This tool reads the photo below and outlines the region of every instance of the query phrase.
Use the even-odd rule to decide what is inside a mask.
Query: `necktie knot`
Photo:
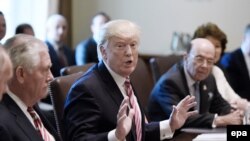
[[[27,110],[31,116],[34,120],[38,120],[39,118],[36,113],[34,109],[32,108],[34,107],[28,107]]]
[[[28,107],[27,110],[28,112],[31,116],[33,120],[33,122],[37,131],[38,131],[39,135],[41,135],[41,137],[42,137],[44,141],[51,141],[51,137],[49,136],[51,136],[48,132],[44,127],[41,120],[36,112],[33,107]]]
[[[130,81],[129,77],[128,79],[127,77],[124,83],[125,89],[128,96],[131,97],[132,93],[132,87]]]

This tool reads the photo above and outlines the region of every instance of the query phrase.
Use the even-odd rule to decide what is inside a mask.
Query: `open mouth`
[[[128,60],[130,61],[126,61],[127,66],[128,65],[132,64],[132,60]]]

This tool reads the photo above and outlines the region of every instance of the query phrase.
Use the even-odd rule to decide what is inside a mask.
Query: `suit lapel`
[[[238,59],[239,57],[238,61],[237,61],[240,67],[237,69],[240,69],[241,70],[243,75],[241,76],[249,76],[248,70],[245,59],[244,60],[244,56],[243,53],[241,49],[238,49],[238,53],[236,53],[237,57]],[[250,80],[249,78],[248,80]]]
[[[6,105],[6,106],[9,110],[11,114],[15,117],[16,121],[17,124],[26,136],[31,140],[38,141],[42,141],[42,139],[38,132],[35,129],[31,123],[26,116],[18,106],[11,98],[7,93],[4,97],[3,101]]]
[[[179,69],[180,71],[180,76],[177,81],[179,82],[177,83],[182,85],[179,85],[180,89],[178,90],[180,90],[183,95],[184,93],[183,97],[180,98],[182,99],[188,95],[190,95],[189,88],[187,82],[187,81],[184,70],[184,65],[183,61],[181,61],[176,65],[175,65],[172,71],[177,72],[178,72]]]
[[[115,82],[113,78],[107,69],[103,62],[100,62],[98,65],[98,70],[101,75],[100,75],[102,80],[104,81],[104,84],[102,84],[106,86],[102,86],[105,88],[109,95],[117,105],[119,108],[120,106],[120,105],[123,99],[123,96],[119,88]]]
[[[100,75],[102,80],[104,81],[103,87],[106,88],[107,93],[116,104],[118,106],[113,108],[117,108],[117,112],[118,111],[121,103],[123,99],[124,99],[122,94],[119,88],[115,82],[113,78],[102,61],[98,65],[98,70],[101,75]],[[136,138],[135,131],[135,127],[126,138],[126,140],[130,141],[131,140],[135,140]],[[144,118],[142,119],[142,123],[144,123]],[[144,124],[142,127],[142,130],[144,130]],[[142,131],[142,138],[143,136],[143,132],[145,131]],[[132,129],[134,125],[134,123],[133,122]],[[142,116],[143,118],[144,116],[144,115]],[[141,108],[140,104],[139,105]],[[141,111],[142,113],[142,110]]]

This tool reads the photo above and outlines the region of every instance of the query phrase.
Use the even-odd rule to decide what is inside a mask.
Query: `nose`
[[[52,75],[51,71],[49,71],[47,79],[47,81],[52,81],[54,78],[53,73]]]
[[[126,54],[127,56],[131,56],[132,54],[132,49],[130,45],[127,45],[126,48]]]

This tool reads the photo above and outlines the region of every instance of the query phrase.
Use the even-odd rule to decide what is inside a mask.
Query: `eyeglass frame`
[[[206,64],[209,66],[213,66],[215,62],[215,60],[213,59],[206,58],[201,55],[198,55],[196,56],[192,54],[189,54],[189,56],[191,56],[194,60],[194,61],[200,65],[203,65],[206,60]]]

